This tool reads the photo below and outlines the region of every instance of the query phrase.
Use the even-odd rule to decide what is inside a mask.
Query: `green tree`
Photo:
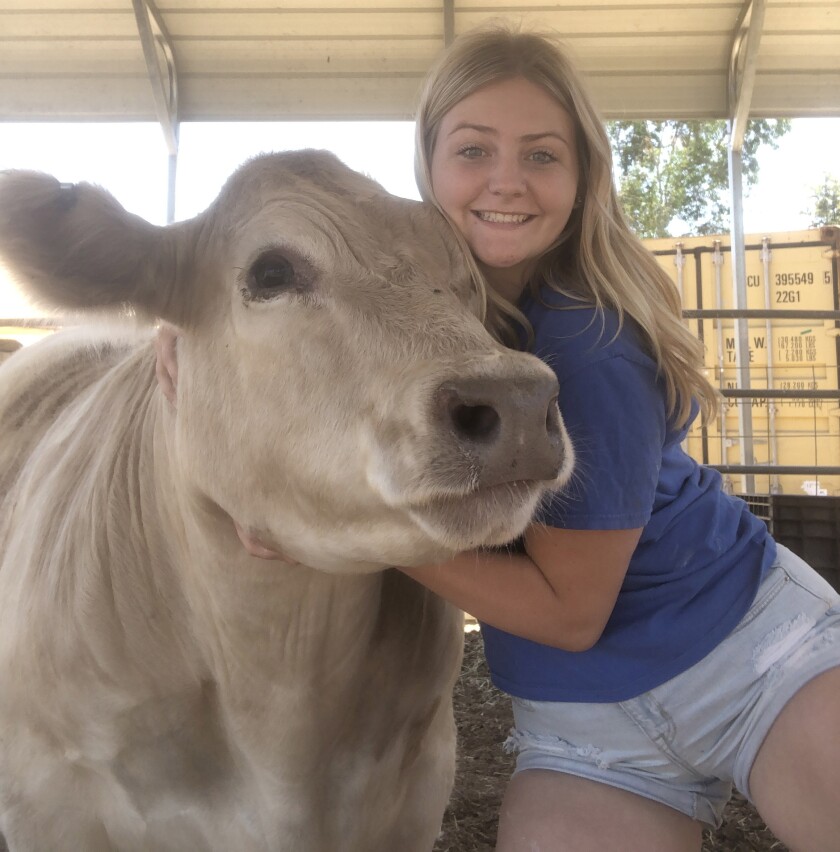
[[[728,131],[726,121],[615,121],[608,124],[620,197],[625,214],[640,238],[721,233],[729,230],[728,167]],[[790,130],[789,120],[753,120],[748,123],[742,149],[743,182],[746,189],[756,182],[759,169],[756,153],[762,145],[778,147],[778,139]]]
[[[810,226],[815,228],[830,225],[840,225],[840,180],[828,174],[824,174],[821,184],[812,187],[811,204],[808,209],[803,212],[811,218]]]

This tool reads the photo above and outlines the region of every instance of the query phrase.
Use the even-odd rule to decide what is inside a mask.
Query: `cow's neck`
[[[241,766],[247,766],[267,804],[289,793],[277,789],[277,766],[289,764],[291,753],[302,777],[331,789],[331,766],[341,766],[343,760],[369,760],[388,751],[397,737],[406,750],[440,709],[441,695],[448,695],[458,666],[460,622],[453,608],[395,570],[366,575],[334,575],[301,566],[247,556],[229,520],[207,508],[194,506],[185,513],[191,527],[189,555],[182,567],[194,621],[193,634],[199,638],[232,750]]]
[[[189,528],[186,539],[188,543],[182,570],[189,596],[211,666],[220,682],[260,681],[276,683],[300,681],[301,673],[310,669],[312,660],[324,658],[354,664],[350,658],[374,631],[380,600],[382,575],[335,575],[280,561],[259,559],[247,554],[237,536],[231,519],[217,508],[188,495],[183,515]]]

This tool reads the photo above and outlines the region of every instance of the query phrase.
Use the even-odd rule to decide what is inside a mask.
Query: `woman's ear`
[[[178,330],[173,326],[162,322],[157,332],[155,339],[156,367],[156,378],[163,394],[173,407],[177,409],[177,376],[178,372],[177,351]]]

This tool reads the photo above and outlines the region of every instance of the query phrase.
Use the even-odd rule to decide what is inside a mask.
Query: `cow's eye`
[[[258,299],[271,299],[284,292],[292,291],[300,289],[300,284],[297,280],[294,266],[287,257],[276,251],[263,253],[250,267],[247,278],[248,293],[251,298]]]

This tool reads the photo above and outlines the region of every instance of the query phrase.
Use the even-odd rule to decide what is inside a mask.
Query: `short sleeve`
[[[625,529],[643,527],[650,518],[655,497],[667,427],[664,396],[652,362],[615,355],[588,364],[570,375],[561,376],[559,402],[562,415],[575,449],[576,461],[573,477],[564,489],[556,494],[536,517],[545,525],[575,529]]]

